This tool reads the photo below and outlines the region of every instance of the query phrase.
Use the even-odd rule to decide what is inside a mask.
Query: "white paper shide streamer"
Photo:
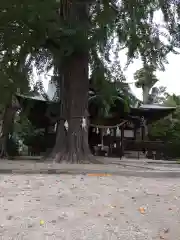
[[[109,134],[111,133],[109,127],[107,130],[107,135],[111,135]]]
[[[87,125],[86,120],[83,116],[82,121],[82,125],[81,123],[82,129],[84,129],[85,130]]]
[[[64,126],[66,130],[67,131],[68,131],[69,125],[67,119],[64,124]]]

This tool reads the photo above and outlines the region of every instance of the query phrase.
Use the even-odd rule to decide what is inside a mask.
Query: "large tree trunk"
[[[16,103],[11,95],[9,98],[9,100],[4,109],[2,120],[1,130],[0,137],[0,158],[4,158],[8,157],[7,145],[9,138],[9,134],[12,133],[13,128],[14,118],[16,112],[18,108],[17,101]]]
[[[61,83],[61,114],[60,119],[57,130],[57,134],[56,143],[54,148],[52,154],[53,159],[58,162],[79,163],[97,162],[91,152],[89,148],[88,141],[88,96],[89,87],[88,70],[88,55],[85,51],[80,53],[75,53],[69,57],[67,61],[64,62],[63,73],[63,78],[60,79]],[[83,127],[82,124],[84,118],[87,125]],[[68,126],[67,130],[64,125],[67,120]]]
[[[65,11],[60,11],[61,16],[67,24],[78,32],[77,36],[67,37],[68,42],[72,44],[73,53],[69,57],[64,57],[63,61],[59,65],[60,74],[64,77],[59,78],[61,89],[61,107],[60,120],[58,124],[56,143],[52,153],[52,156],[55,161],[59,162],[78,163],[95,162],[88,145],[88,93],[89,89],[88,68],[89,53],[88,40],[89,18],[89,5],[85,2],[78,2],[73,0],[73,1],[68,2]],[[68,126],[67,131],[64,124],[67,120]],[[82,126],[82,121],[86,122],[86,126]],[[63,10],[62,6],[59,10]],[[56,55],[57,62],[58,61],[57,54]],[[81,29],[78,27],[81,26]]]
[[[9,116],[11,111],[9,107],[10,106],[6,106],[4,110],[4,111],[2,119],[1,131],[0,140],[0,158],[6,158],[8,155],[7,150],[7,146],[9,135],[9,122],[10,118]]]

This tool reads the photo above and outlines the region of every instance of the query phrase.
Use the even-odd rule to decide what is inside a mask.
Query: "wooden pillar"
[[[134,137],[135,141],[137,137],[137,128],[135,124],[134,126]]]
[[[103,136],[104,138],[103,133],[103,128],[101,128],[100,131],[101,145],[101,150],[105,149],[104,148],[104,141]]]
[[[143,142],[144,138],[144,117],[141,117],[140,127],[141,129],[141,139]]]
[[[122,125],[121,130],[121,141],[120,139],[121,143],[121,148],[120,146],[121,152],[121,157],[124,156],[124,141],[123,143],[124,139],[124,125]]]
[[[116,132],[116,128],[113,128],[113,140],[116,140],[117,139]]]
[[[144,126],[141,126],[141,139],[143,142],[144,138]]]

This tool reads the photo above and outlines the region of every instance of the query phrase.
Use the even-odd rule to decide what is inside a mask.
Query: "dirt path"
[[[7,240],[13,239],[18,240],[50,240],[54,239],[81,240],[114,240],[118,239],[127,240],[157,240],[161,239],[174,240],[180,240],[180,186],[177,179],[147,179],[131,177],[125,177],[115,176],[109,177],[58,175],[0,175],[0,239]],[[142,207],[140,212],[139,207]],[[42,224],[39,223],[43,220]]]

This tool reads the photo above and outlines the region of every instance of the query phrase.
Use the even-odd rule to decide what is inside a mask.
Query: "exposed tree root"
[[[81,128],[79,128],[75,135],[70,133],[66,135],[64,135],[62,130],[58,133],[56,141],[56,145],[51,153],[47,158],[49,159],[47,160],[52,160],[53,162],[74,164],[89,164],[91,163],[96,164],[100,164],[103,162],[98,161],[92,153],[91,153],[88,142],[87,131]],[[58,135],[62,137],[58,137],[58,136]]]
[[[54,162],[60,163],[79,164],[89,164],[91,163],[96,164],[100,164],[103,162],[98,161],[94,155],[91,152],[88,145],[85,144],[85,141],[84,143],[82,138],[81,141],[82,141],[80,145],[78,143],[78,147],[75,143],[73,147],[70,148],[69,149],[66,141],[64,141],[64,143],[61,147],[60,145],[58,150],[57,145],[55,147],[51,154],[48,156],[48,160],[52,160]]]
[[[60,125],[59,123],[56,139],[56,143],[52,151],[49,155],[46,156],[46,159],[59,163],[80,164],[91,164],[89,163],[98,164],[102,164],[102,162],[98,161],[92,153],[91,153],[88,142],[88,127],[84,129],[83,129],[79,123],[79,119],[73,119],[68,122],[72,123],[72,127],[70,127],[67,132],[61,122]]]
[[[103,163],[99,161],[91,154],[86,154],[88,155],[82,154],[80,154],[71,152],[61,151],[63,152],[55,153],[57,154],[53,157],[52,158],[53,162],[63,163],[76,164],[91,164],[91,163],[95,164],[99,164]]]

